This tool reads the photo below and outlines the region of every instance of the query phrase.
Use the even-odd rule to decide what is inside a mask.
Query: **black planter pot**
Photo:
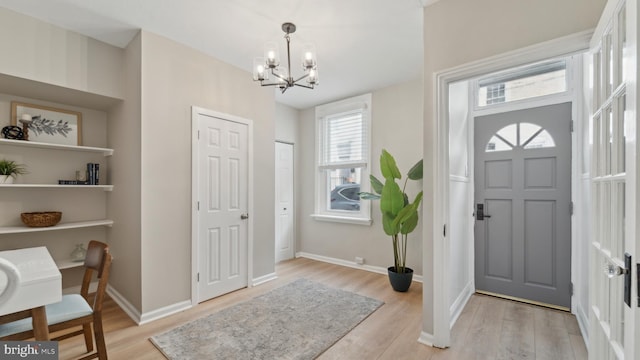
[[[394,266],[388,268],[388,274],[391,285],[394,290],[398,292],[407,292],[411,284],[413,275],[413,271],[411,268],[405,267],[405,273],[397,273]]]

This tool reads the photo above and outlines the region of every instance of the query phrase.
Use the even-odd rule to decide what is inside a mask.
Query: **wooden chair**
[[[80,294],[63,295],[61,302],[45,306],[50,333],[82,325],[81,329],[50,339],[57,342],[83,333],[88,354],[80,359],[82,360],[96,358],[103,360],[107,360],[107,354],[102,323],[102,315],[103,301],[105,296],[112,257],[109,251],[108,245],[92,239],[89,243],[84,263],[85,271]],[[30,312],[22,312],[23,319],[3,324],[0,324],[0,340],[4,341],[13,340],[26,340],[34,337]],[[98,285],[92,305],[89,296],[89,289],[94,271],[97,271]],[[95,333],[97,351],[93,353],[93,338],[91,323],[93,323],[93,333]]]

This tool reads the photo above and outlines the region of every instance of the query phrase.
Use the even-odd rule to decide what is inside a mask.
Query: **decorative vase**
[[[398,292],[407,292],[411,284],[413,275],[413,271],[411,268],[405,267],[405,273],[397,273],[394,266],[388,268],[388,274],[391,285],[394,290]]]
[[[10,175],[0,175],[0,184],[13,184],[14,182],[14,177]]]
[[[75,249],[72,251],[71,256],[71,260],[75,262],[80,262],[85,260],[87,250],[84,248],[84,244],[81,243],[76,245]]]

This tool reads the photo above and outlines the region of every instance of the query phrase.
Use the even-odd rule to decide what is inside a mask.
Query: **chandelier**
[[[275,42],[269,42],[265,44],[264,57],[258,57],[254,59],[253,74],[253,80],[260,82],[261,86],[278,86],[283,94],[290,87],[298,86],[313,89],[315,85],[318,85],[318,77],[316,55],[314,46],[310,44],[303,45],[302,58],[302,63],[303,75],[296,79],[292,76],[291,67],[290,40],[290,35],[296,31],[296,26],[292,23],[287,22],[282,25],[282,29],[285,33],[285,38],[287,46],[287,67],[280,66],[280,61],[278,47]],[[269,82],[269,75],[273,76],[273,82]]]

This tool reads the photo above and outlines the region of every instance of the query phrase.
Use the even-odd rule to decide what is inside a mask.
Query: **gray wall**
[[[44,99],[59,99],[54,105],[80,110],[87,115],[84,130],[85,145],[113,147],[116,152],[108,161],[107,181],[114,183],[114,191],[108,194],[105,207],[88,209],[102,213],[94,217],[110,216],[115,222],[113,228],[106,230],[98,228],[104,235],[96,236],[80,231],[85,238],[107,239],[115,256],[110,285],[127,303],[127,311],[135,318],[191,299],[191,105],[197,106],[254,120],[254,226],[255,230],[253,276],[257,278],[274,272],[274,214],[273,199],[274,175],[275,105],[273,92],[255,85],[249,73],[165,38],[143,31],[123,50],[37,20],[0,8],[0,39],[4,53],[21,55],[0,57],[0,93],[8,89],[13,91],[0,99],[0,110],[7,109],[9,100],[32,99],[17,97],[22,93],[35,94]],[[86,108],[70,106],[79,103],[97,107]],[[7,86],[6,78],[17,86]]]
[[[142,35],[142,92],[141,143],[142,191],[141,197],[142,253],[142,312],[148,312],[191,298],[191,109],[192,105],[253,120],[254,132],[254,207],[253,211],[254,229],[254,248],[253,278],[274,273],[274,173],[275,109],[274,92],[254,84],[249,73],[166,38],[144,31]]]
[[[0,56],[0,72],[22,78],[108,96],[119,98],[122,93],[121,75],[120,70],[123,64],[122,50],[93,39],[0,7],[0,40],[3,56]]]
[[[108,214],[115,224],[109,231],[109,242],[114,259],[110,277],[110,285],[135,308],[133,316],[138,318],[142,310],[142,275],[141,260],[142,256],[141,201],[142,186],[141,173],[141,120],[142,116],[141,103],[141,63],[142,59],[141,44],[141,35],[139,32],[124,51],[125,64],[121,70],[124,77],[123,96],[125,100],[113,107],[109,113],[108,139],[109,146],[115,150],[109,161],[108,181],[115,186],[108,200]]]
[[[315,152],[315,109],[308,109],[301,112],[299,144],[300,166],[296,172],[301,187],[298,214],[298,224],[297,251],[353,263],[356,256],[363,257],[366,264],[385,269],[393,264],[393,254],[390,238],[384,234],[381,224],[381,217],[377,200],[372,206],[373,225],[369,226],[317,221],[309,216],[314,212]],[[421,158],[422,140],[422,79],[417,79],[410,82],[377,90],[372,93],[372,105],[371,166],[372,174],[379,175],[379,158],[382,148],[387,149],[396,159],[403,174]],[[422,249],[420,240],[421,224],[409,238],[407,266],[412,267],[418,275],[422,274],[421,257]],[[421,189],[421,182],[409,182],[407,193],[412,197]]]

